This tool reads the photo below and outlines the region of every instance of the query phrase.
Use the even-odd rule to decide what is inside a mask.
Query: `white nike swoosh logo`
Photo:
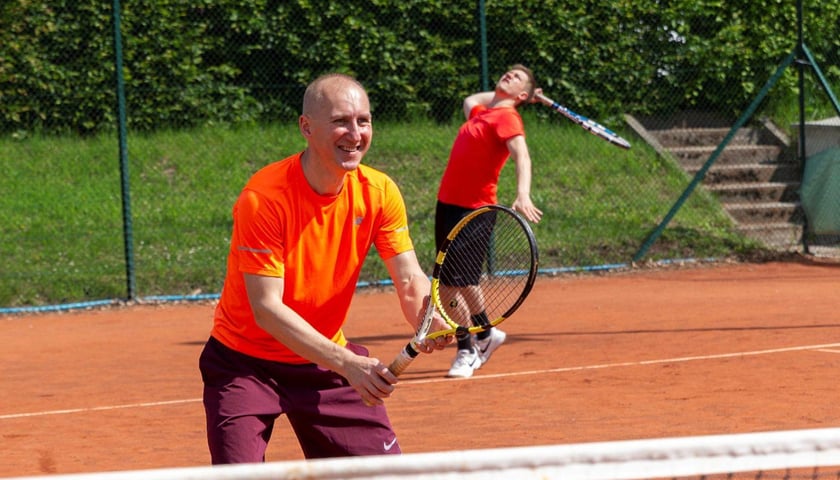
[[[389,451],[396,443],[397,440],[396,437],[391,441],[392,442],[386,443],[383,442],[384,449],[385,451]]]

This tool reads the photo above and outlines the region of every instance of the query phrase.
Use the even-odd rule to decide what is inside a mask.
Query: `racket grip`
[[[397,356],[391,363],[388,368],[395,376],[400,376],[419,353],[414,349],[410,343],[409,343]]]

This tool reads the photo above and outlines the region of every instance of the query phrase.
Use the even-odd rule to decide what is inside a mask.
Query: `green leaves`
[[[129,127],[136,131],[206,124],[296,120],[304,86],[319,73],[339,71],[355,75],[369,88],[377,119],[427,118],[443,123],[459,116],[461,99],[482,87],[480,15],[473,0],[335,2],[324,0],[123,0],[121,20]],[[485,2],[489,85],[493,84],[509,65],[521,62],[533,68],[542,86],[556,98],[602,120],[629,111],[639,114],[698,108],[732,114],[746,105],[796,43],[796,14],[794,2],[739,0],[542,1],[496,0]],[[11,0],[0,3],[0,132],[33,131],[93,133],[116,128],[112,3],[98,0]],[[837,52],[840,47],[840,2],[812,2],[805,7],[806,43],[818,59],[829,59],[828,80],[837,84]],[[783,99],[796,92],[796,82],[787,75],[779,85]]]

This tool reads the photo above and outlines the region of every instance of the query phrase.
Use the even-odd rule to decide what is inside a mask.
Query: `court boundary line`
[[[547,374],[637,366],[642,366],[671,363],[681,363],[702,360],[710,360],[771,354],[811,350],[824,352],[831,348],[840,347],[840,343],[823,344],[758,350],[752,351],[670,358],[654,360],[644,360],[629,362],[622,362],[538,370],[533,370],[474,376],[464,379],[441,377],[443,378],[408,380],[399,382],[404,385],[424,384],[461,381],[474,381],[531,375],[543,375]],[[144,408],[202,402],[201,398],[186,399],[152,402],[144,402],[128,404],[58,410],[0,415],[0,420],[6,420],[33,417],[102,411],[136,408]]]
[[[452,379],[448,378],[440,379],[417,380],[411,383],[436,383],[440,381],[476,380],[531,375],[541,375],[553,373],[593,370],[620,367],[651,365],[669,363],[679,363],[700,360],[709,360],[738,357],[790,352],[794,351],[817,350],[835,347],[840,347],[840,343],[832,343],[806,346],[789,347],[742,352],[671,358],[667,359],[634,361],[635,362],[622,362],[572,367],[561,367],[552,369],[536,370],[475,376],[464,379]]]

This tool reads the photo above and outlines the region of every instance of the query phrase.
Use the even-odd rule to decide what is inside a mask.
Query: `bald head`
[[[325,100],[329,100],[330,95],[340,91],[345,91],[349,89],[358,91],[366,97],[366,93],[363,86],[355,79],[348,75],[337,73],[331,73],[320,76],[309,84],[304,94],[302,115],[313,115],[317,109],[322,108]]]
[[[299,128],[307,143],[307,147],[302,157],[304,172],[313,187],[320,193],[335,194],[340,189],[345,173],[358,167],[369,148],[373,133],[373,129],[368,95],[360,83],[350,76],[333,73],[319,77],[310,83],[304,95],[303,111],[299,118]]]

